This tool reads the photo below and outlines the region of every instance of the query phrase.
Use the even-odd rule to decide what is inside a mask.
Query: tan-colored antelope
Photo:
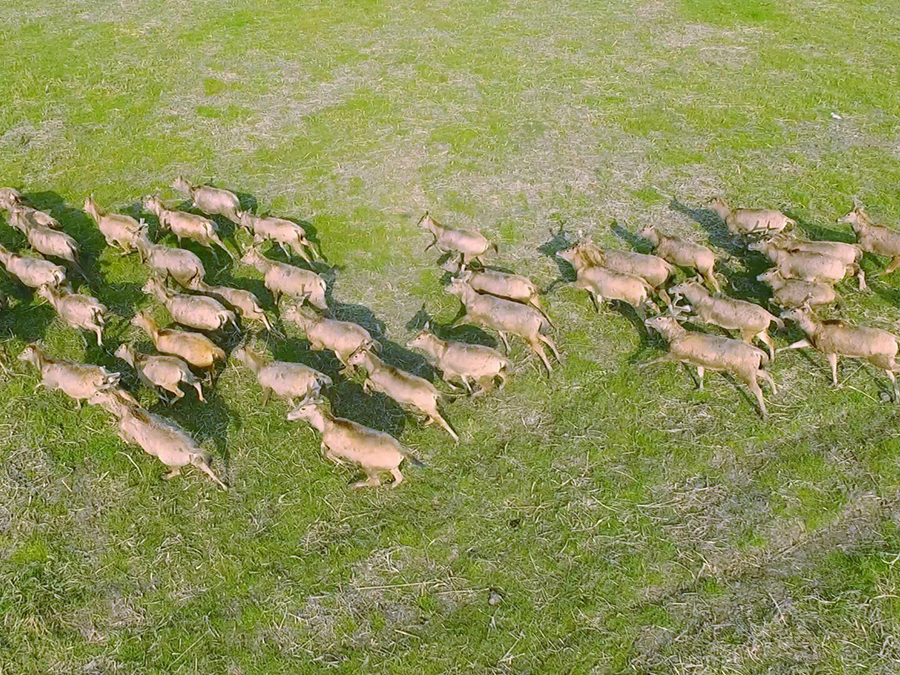
[[[74,293],[69,289],[47,285],[43,285],[37,290],[37,294],[52,306],[61,320],[76,329],[93,332],[97,337],[98,346],[102,346],[102,332],[106,324],[107,308],[95,298],[86,294]]]
[[[136,372],[143,383],[152,388],[160,388],[174,395],[174,400],[179,400],[185,396],[179,385],[183,383],[194,388],[201,402],[205,402],[200,381],[193,374],[186,363],[177,357],[168,355],[154,355],[139,353],[127,344],[121,344],[115,353],[116,357],[128,363]]]
[[[152,243],[146,236],[146,230],[142,231],[134,243],[143,262],[151,269],[153,273],[166,279],[171,278],[184,287],[190,287],[205,276],[205,270],[201,260],[193,253],[185,249],[168,247],[164,245]]]
[[[290,421],[303,420],[321,435],[323,452],[326,458],[335,463],[341,465],[346,461],[359,464],[367,475],[367,480],[355,483],[353,487],[377,486],[381,484],[380,474],[389,472],[395,477],[391,487],[397,487],[405,479],[399,468],[405,458],[417,466],[425,466],[411,454],[411,452],[390,435],[361,425],[349,420],[333,416],[326,408],[322,400],[308,399],[303,401],[286,416]]]
[[[806,312],[799,309],[784,311],[781,318],[792,321],[802,330],[806,337],[778,351],[808,347],[812,347],[825,354],[831,367],[833,384],[838,386],[837,369],[839,357],[856,358],[866,360],[885,372],[891,381],[895,401],[900,402],[900,393],[895,373],[900,372],[895,360],[898,352],[898,337],[886,331],[874,328],[853,326],[838,320],[818,321]]]
[[[240,200],[233,192],[226,190],[206,185],[191,184],[179,175],[173,182],[171,187],[189,197],[192,201],[193,207],[209,215],[220,215],[235,223],[239,223],[241,210]]]
[[[323,311],[328,309],[326,298],[326,283],[324,279],[314,272],[266,258],[261,253],[256,247],[250,247],[242,258],[243,263],[251,265],[264,274],[264,283],[266,287],[272,294],[277,304],[281,295],[287,295],[302,301],[308,302],[314,307]]]
[[[805,307],[814,307],[827,305],[835,302],[838,298],[837,294],[832,285],[820,282],[809,282],[801,280],[785,278],[778,269],[772,269],[757,276],[757,280],[761,281],[769,285],[773,293],[772,301],[786,309],[795,309]]]
[[[895,230],[884,226],[875,224],[860,204],[856,203],[852,211],[837,221],[841,223],[847,223],[851,225],[861,249],[874,255],[888,257],[892,259],[881,274],[890,274],[900,266],[900,231]]]
[[[166,208],[158,197],[149,196],[144,199],[143,206],[157,217],[161,230],[171,231],[176,237],[180,246],[183,239],[190,239],[211,250],[214,245],[222,249],[233,259],[234,255],[225,245],[219,236],[217,228],[214,222],[206,217],[190,213]]]
[[[703,389],[705,370],[729,372],[744,382],[755,396],[763,419],[767,419],[767,411],[762,392],[757,381],[758,376],[764,379],[772,388],[773,394],[778,393],[772,376],[761,367],[768,362],[768,357],[762,350],[738,340],[686,330],[673,317],[659,316],[649,319],[645,322],[648,327],[660,333],[669,342],[669,352],[664,356],[647,363],[643,367],[659,363],[675,362],[696,366],[700,382],[700,389]]]
[[[511,366],[509,359],[496,350],[487,346],[443,340],[436,336],[430,329],[429,324],[407,343],[407,347],[423,352],[431,365],[441,372],[442,378],[450,385],[456,387],[455,380],[459,380],[470,394],[473,394],[472,382],[476,383],[480,389],[474,392],[474,396],[492,391],[495,387],[495,379],[500,378],[500,390],[505,386]]]
[[[287,256],[289,249],[311,265],[314,258],[318,257],[316,249],[307,237],[304,228],[290,220],[269,216],[257,216],[247,211],[240,213],[239,225],[244,228],[253,235],[253,245],[258,245],[267,240],[275,242]]]
[[[445,288],[446,292],[459,297],[465,308],[465,314],[454,320],[453,324],[466,321],[497,331],[508,353],[509,345],[506,334],[513,334],[524,340],[539,357],[548,371],[553,371],[542,345],[548,345],[559,362],[561,358],[555,344],[546,334],[551,327],[546,318],[534,308],[494,296],[478,294],[470,285],[459,279],[455,279]]]
[[[717,198],[710,201],[709,208],[720,218],[724,221],[729,231],[735,235],[769,235],[776,234],[796,226],[797,222],[779,211],[770,209],[755,209],[739,208],[732,210],[723,198]]]
[[[491,249],[497,252],[497,246],[479,232],[474,230],[455,228],[442,225],[435,221],[427,211],[418,222],[418,226],[432,234],[434,240],[424,250],[434,247],[440,252],[460,255],[461,268],[465,268],[473,261],[484,262],[480,259]]]
[[[200,330],[217,331],[229,324],[238,329],[236,317],[234,313],[212,297],[180,293],[167,288],[162,281],[156,278],[150,278],[143,287],[143,292],[153,296],[164,305],[174,321],[182,325]]]
[[[228,489],[209,467],[210,455],[191,437],[173,421],[152,414],[140,407],[116,395],[114,391],[99,392],[90,398],[90,403],[103,407],[118,418],[118,435],[125,443],[137,445],[146,453],[155,457],[171,470],[163,478],[167,480],[179,476],[183,467],[191,465],[195,466],[206,474],[223,489]]]
[[[654,247],[658,256],[676,266],[697,271],[716,292],[720,292],[720,287],[714,271],[715,256],[709,248],[671,235],[664,235],[650,225],[641,230],[640,236],[648,240]]]
[[[30,363],[40,371],[42,380],[34,388],[44,387],[50,390],[60,390],[75,401],[79,409],[83,401],[88,399],[97,392],[117,386],[121,376],[120,373],[111,373],[101,366],[79,363],[67,360],[50,358],[37,344],[31,343],[18,356],[18,360]]]
[[[52,262],[38,258],[18,255],[11,252],[0,244],[0,262],[9,274],[17,279],[26,286],[35,289],[45,286],[59,287],[66,282],[66,272],[64,268]]]
[[[331,350],[346,370],[350,356],[357,350],[362,348],[379,350],[380,345],[365,328],[355,323],[326,318],[295,304],[286,305],[282,315],[283,319],[298,326],[305,334],[311,349],[316,351]]]
[[[242,363],[253,372],[263,391],[263,406],[267,405],[272,392],[280,398],[289,401],[292,406],[296,404],[297,399],[318,395],[322,388],[332,386],[332,381],[330,377],[306,365],[292,362],[274,361],[245,345],[235,350],[232,354],[233,358]]]
[[[739,330],[744,343],[751,344],[754,338],[758,338],[768,347],[770,360],[774,362],[775,356],[775,345],[768,331],[770,324],[775,323],[779,328],[783,328],[783,321],[758,305],[747,301],[712,295],[699,279],[692,279],[672,287],[670,291],[675,296],[684,297],[691,305],[695,314],[702,322],[718,326],[726,330]]]
[[[92,195],[85,200],[84,211],[91,216],[109,246],[117,247],[127,253],[136,248],[136,241],[141,236],[142,226],[137,220],[128,215],[115,213],[103,213]]]
[[[205,371],[211,375],[217,361],[224,361],[226,357],[225,352],[204,335],[197,333],[168,328],[160,328],[156,321],[146,312],[140,312],[132,319],[132,323],[146,332],[159,352],[179,357],[194,367]]]
[[[427,418],[426,424],[437,423],[458,443],[459,437],[440,412],[439,405],[442,400],[442,395],[433,384],[423,378],[408,373],[386,363],[367,349],[362,348],[353,353],[348,362],[353,368],[363,368],[366,372],[363,388],[365,392],[375,391],[384,394],[392,399],[402,407],[415,409]]]
[[[257,297],[251,291],[225,286],[212,286],[200,280],[194,279],[191,284],[190,288],[217,299],[235,311],[244,319],[248,321],[261,321],[268,331],[272,331],[272,325]]]

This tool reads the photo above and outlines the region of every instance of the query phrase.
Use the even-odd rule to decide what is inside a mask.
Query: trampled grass
[[[767,292],[752,279],[765,265],[736,246],[701,208],[709,196],[785,209],[812,237],[850,240],[850,229],[835,224],[856,195],[886,224],[900,221],[899,16],[892,2],[721,0],[598,2],[373,2],[25,0],[0,6],[0,184],[19,186],[84,243],[94,293],[124,318],[111,328],[109,352],[90,347],[21,289],[3,281],[12,306],[0,318],[9,376],[0,378],[0,672],[302,672],[331,667],[342,671],[439,672],[895,672],[898,660],[898,413],[878,372],[845,360],[836,390],[820,355],[787,351],[772,368],[780,389],[763,424],[743,390],[713,374],[699,393],[681,368],[636,368],[664,347],[614,308],[595,314],[583,294],[558,284],[547,297],[565,360],[549,379],[520,344],[512,350],[519,371],[503,393],[446,407],[463,440],[459,446],[348,381],[334,388],[337,412],[395,434],[426,462],[399,490],[351,491],[352,472],[326,462],[311,431],[285,420],[286,404],[273,402],[266,408],[248,370],[228,365],[207,407],[190,398],[168,412],[210,448],[229,493],[191,472],[168,483],[159,464],[119,441],[105,412],[75,408],[61,395],[34,390],[35,374],[13,359],[26,342],[41,338],[52,353],[124,369],[111,355],[117,341],[145,341],[125,320],[149,301],[139,292],[146,275],[136,261],[110,251],[79,207],[91,192],[103,207],[134,211],[143,195],[166,188],[177,174],[236,190],[258,209],[311,223],[337,272],[332,293],[338,312],[383,334],[391,361],[424,373],[422,362],[402,349],[423,314],[447,323],[458,309],[415,222],[426,208],[449,223],[480,228],[501,245],[497,262],[549,285],[561,273],[550,256],[561,235],[584,230],[606,245],[644,249],[633,233],[652,223],[712,245],[731,292],[764,302]],[[842,283],[840,317],[897,331],[900,282],[876,276],[871,294]],[[270,340],[271,354],[337,370],[289,328],[287,341]],[[258,273],[197,250],[217,279],[261,290]],[[23,239],[4,224],[0,242],[19,249]],[[782,347],[798,335],[790,328],[777,336]],[[869,274],[884,262],[866,258]]]

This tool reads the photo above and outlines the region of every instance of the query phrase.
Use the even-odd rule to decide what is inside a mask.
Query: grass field
[[[174,202],[168,183],[178,174],[238,191],[250,206],[310,223],[337,273],[331,275],[335,311],[380,333],[388,360],[425,374],[422,361],[402,348],[426,315],[446,324],[458,311],[416,221],[426,209],[447,223],[480,228],[501,246],[496,262],[548,285],[561,274],[551,253],[581,229],[608,246],[647,248],[634,234],[650,223],[713,246],[731,293],[764,302],[767,291],[752,279],[766,264],[735,245],[702,207],[709,197],[785,209],[810,237],[852,240],[849,227],[835,224],[857,194],[881,222],[900,224],[900,14],[889,0],[624,0],[620,2],[291,2],[284,0],[24,0],[0,4],[0,185],[18,186],[83,242],[93,292],[123,318],[110,328],[108,352],[89,346],[20,288],[2,281],[12,306],[0,319],[9,376],[0,377],[0,673],[164,673],[385,672],[897,672],[900,660],[900,477],[897,406],[883,400],[887,379],[869,366],[844,360],[835,390],[823,356],[787,351],[771,369],[780,387],[764,424],[742,387],[714,374],[700,393],[682,368],[636,366],[660,355],[665,345],[614,307],[595,314],[585,296],[563,283],[546,297],[565,361],[549,379],[519,343],[512,351],[519,370],[503,393],[446,407],[462,443],[420,425],[384,398],[366,398],[356,381],[341,381],[332,392],[337,412],[396,435],[425,461],[399,490],[351,491],[356,472],[325,462],[312,432],[285,419],[286,403],[262,404],[250,371],[229,364],[206,407],[191,397],[168,412],[209,447],[228,493],[193,471],[170,483],[158,462],[119,441],[107,414],[33,387],[38,378],[14,357],[29,340],[42,339],[51,353],[125,369],[112,355],[118,341],[148,342],[126,320],[144,305],[166,314],[139,291],[147,272],[108,248],[80,207],[91,192],[103,207],[137,212],[141,196],[156,191]],[[844,282],[839,317],[896,331],[900,317],[900,276],[873,279],[868,295]],[[297,330],[270,341],[270,353],[336,372],[334,360],[308,352]],[[260,274],[197,249],[215,280],[261,290]],[[3,224],[0,243],[22,249],[22,237]],[[781,347],[799,337],[790,327],[777,335]],[[155,398],[126,377],[148,407]],[[885,261],[865,259],[870,275]]]

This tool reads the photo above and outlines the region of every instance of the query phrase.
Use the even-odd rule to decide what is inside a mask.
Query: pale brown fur
[[[287,415],[288,420],[303,420],[322,435],[322,450],[326,458],[337,464],[344,464],[345,460],[359,464],[367,475],[367,480],[355,483],[354,488],[369,486],[377,486],[381,484],[380,474],[389,472],[395,477],[391,487],[396,487],[405,480],[399,468],[405,458],[421,467],[421,463],[412,456],[409,450],[388,434],[368,428],[347,419],[336,417],[326,410],[322,401],[316,400],[305,400]]]
[[[757,378],[761,377],[772,386],[773,394],[778,393],[772,376],[761,367],[769,361],[764,351],[738,340],[686,330],[672,317],[659,316],[646,320],[646,325],[660,333],[669,342],[669,351],[667,355],[643,365],[645,367],[655,363],[668,362],[685,363],[696,367],[700,381],[700,389],[703,389],[705,370],[724,371],[729,372],[744,382],[755,396],[763,419],[767,419],[767,409]]]
[[[407,343],[408,348],[415,349],[423,352],[430,363],[441,372],[443,380],[454,387],[454,380],[459,380],[470,394],[473,393],[472,382],[476,383],[479,388],[473,395],[477,396],[495,389],[495,378],[500,378],[500,390],[505,386],[511,366],[510,360],[496,350],[486,346],[445,340],[440,339],[426,327]]]
[[[826,355],[831,367],[833,384],[837,387],[837,364],[840,356],[863,359],[885,371],[891,381],[895,400],[900,402],[900,392],[895,374],[898,370],[895,360],[898,350],[898,337],[881,329],[853,326],[837,320],[825,321],[818,321],[803,310],[796,309],[783,312],[782,318],[793,321],[807,337],[779,350],[796,349],[811,346]]]
[[[208,338],[202,334],[169,328],[160,328],[148,313],[142,311],[131,320],[133,324],[141,328],[147,333],[157,350],[162,353],[177,356],[193,366],[211,373],[217,361],[224,361],[226,357],[225,352]]]
[[[653,226],[649,226],[640,231],[640,236],[648,240],[655,247],[657,255],[670,263],[679,267],[695,270],[701,274],[705,280],[716,292],[720,292],[720,287],[714,271],[715,257],[712,251],[706,247],[674,236],[661,234]]]
[[[559,361],[560,355],[554,343],[546,334],[551,325],[543,315],[533,308],[501,298],[479,294],[468,284],[455,278],[446,289],[448,293],[458,296],[465,307],[465,314],[452,322],[468,321],[497,331],[508,352],[510,348],[505,334],[510,333],[523,339],[539,357],[548,371],[552,373],[552,369],[542,345],[547,344]]]
[[[429,381],[391,366],[365,348],[359,348],[348,360],[349,365],[367,370],[363,386],[365,392],[374,391],[385,394],[403,407],[413,408],[421,412],[428,420],[427,424],[436,423],[448,432],[456,443],[460,438],[438,410],[442,395]]]

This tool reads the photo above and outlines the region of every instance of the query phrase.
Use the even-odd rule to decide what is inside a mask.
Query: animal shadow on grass
[[[328,394],[332,404],[333,413],[337,416],[346,418],[363,425],[389,434],[397,438],[403,433],[407,420],[407,413],[392,399],[380,393],[366,394],[359,383],[353,380],[342,379],[329,388]]]
[[[342,377],[340,373],[342,366],[339,360],[329,350],[317,351],[312,350],[308,341],[304,339],[297,339],[286,337],[268,341],[268,347],[275,360],[298,363],[311,367],[329,376],[335,383]]]
[[[652,246],[649,241],[619,224],[617,220],[611,220],[610,229],[613,234],[627,244],[630,249],[640,253],[649,254],[653,252]]]
[[[345,303],[335,300],[333,293],[337,279],[337,275],[332,266],[332,273],[323,275],[327,284],[326,299],[333,318],[337,320],[352,322],[366,329],[381,346],[380,358],[390,365],[424,378],[433,381],[435,374],[429,363],[420,355],[409,350],[401,344],[390,339],[387,334],[384,322],[377,318],[374,312],[364,305],[352,303]]]
[[[567,235],[561,225],[556,231],[550,230],[550,239],[546,242],[537,247],[537,251],[543,255],[551,259],[556,263],[559,273],[559,278],[553,281],[545,288],[540,290],[542,294],[547,294],[560,284],[575,281],[576,277],[575,271],[571,264],[556,255],[560,252],[569,248],[575,244],[574,240]]]
[[[241,418],[226,404],[215,386],[211,387],[206,386],[204,390],[205,403],[199,403],[188,393],[182,401],[189,401],[188,405],[177,403],[169,406],[161,400],[149,408],[150,411],[163,417],[174,420],[202,445],[215,448],[215,458],[222,461],[227,470],[230,458],[229,445],[229,423],[233,420],[239,428]]]
[[[685,204],[674,197],[669,204],[671,209],[692,219],[707,231],[709,243],[735,257],[741,257],[746,251],[746,243],[739,238],[731,234],[723,220],[714,212],[707,208],[695,208]]]
[[[2,289],[5,296],[8,300],[8,306],[0,311],[0,334],[4,335],[13,336],[27,343],[35,342],[43,339],[49,325],[55,320],[55,312],[49,304],[39,304],[35,302],[36,297],[29,290],[21,288],[13,288],[10,292],[4,283]]]
[[[499,348],[499,341],[493,338],[490,334],[478,327],[470,324],[465,324],[454,326],[437,322],[423,306],[416,313],[405,325],[408,330],[414,333],[424,329],[430,323],[430,330],[440,339],[460,342],[491,347],[495,349]]]

